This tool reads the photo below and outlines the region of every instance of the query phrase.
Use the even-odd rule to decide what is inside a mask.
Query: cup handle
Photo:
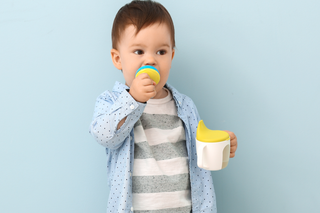
[[[200,165],[200,167],[207,167],[207,165],[204,165],[204,154],[203,154],[205,149],[206,149],[207,146],[204,145],[203,147],[203,145],[199,147],[199,149],[198,156],[200,154],[201,157],[197,159],[199,160],[198,165]]]

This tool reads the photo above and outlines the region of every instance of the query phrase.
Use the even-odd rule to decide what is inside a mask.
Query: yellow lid
[[[136,73],[135,77],[136,77],[143,73],[147,73],[152,80],[157,84],[159,83],[160,79],[160,75],[157,69],[151,66],[144,66],[140,68]]]
[[[197,128],[197,132],[196,137],[198,141],[205,142],[219,142],[229,140],[230,138],[228,133],[224,131],[218,130],[211,130],[206,127],[203,121],[204,120],[200,120]]]

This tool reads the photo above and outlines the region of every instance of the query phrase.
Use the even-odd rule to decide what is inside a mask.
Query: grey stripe
[[[178,142],[174,143],[169,142],[151,146],[146,142],[135,143],[134,146],[134,159],[142,159],[155,158],[156,161],[169,159],[181,157],[188,157],[187,153],[186,142],[187,141],[183,140]]]
[[[155,128],[162,129],[173,129],[183,125],[179,117],[175,115],[159,114],[151,114],[143,113],[141,117],[140,116],[141,123],[139,122],[138,121],[135,125],[135,127],[142,124],[143,125],[143,129]]]
[[[133,183],[132,192],[135,193],[152,193],[171,192],[187,190],[190,190],[190,184],[189,173],[184,173],[186,174],[181,174],[169,176],[164,175],[154,176],[133,176],[132,179]]]
[[[172,208],[168,209],[154,210],[134,210],[134,213],[187,213],[192,212],[192,206],[185,206],[187,207]]]
[[[134,128],[141,125],[141,123],[140,119],[135,123]]]

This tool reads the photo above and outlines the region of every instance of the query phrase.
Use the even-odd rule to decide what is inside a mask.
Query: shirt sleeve
[[[142,114],[147,103],[142,103],[138,102],[129,94],[127,90],[123,90],[117,98],[113,93],[107,91],[100,95],[96,100],[95,109],[89,132],[90,132],[98,143],[107,148],[112,149],[118,149],[122,145],[124,141],[129,135],[134,125],[138,120]],[[120,121],[126,117],[127,117],[123,125],[117,131],[117,127]]]
[[[193,101],[192,101],[195,113],[195,114],[197,121],[197,125],[201,119],[200,120],[200,115],[199,114],[196,106]]]

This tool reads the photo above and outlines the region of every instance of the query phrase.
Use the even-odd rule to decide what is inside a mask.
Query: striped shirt
[[[134,212],[132,199],[133,195],[132,191],[133,187],[132,183],[133,177],[135,142],[134,125],[138,122],[147,104],[138,102],[128,93],[129,87],[122,83],[116,82],[112,89],[105,91],[97,97],[93,117],[89,131],[97,142],[106,148],[106,163],[108,190],[107,213],[130,213]],[[211,172],[198,167],[197,162],[196,144],[195,141],[197,126],[200,120],[200,116],[194,103],[191,98],[181,93],[171,85],[167,83],[164,87],[171,92],[177,111],[178,117],[182,120],[184,128],[188,155],[188,167],[190,175],[192,210],[193,213],[217,213],[215,192]],[[118,124],[124,117],[128,117],[120,129],[117,129]],[[161,213],[161,209],[156,213]]]
[[[186,145],[185,132],[182,121],[177,115],[177,111],[175,103],[169,90],[166,90],[168,94],[165,98],[159,99],[149,99],[142,115],[134,127],[135,142],[133,175],[132,179],[133,183],[133,208],[135,213],[186,213],[191,211],[191,204],[190,183],[188,163],[188,157]]]

